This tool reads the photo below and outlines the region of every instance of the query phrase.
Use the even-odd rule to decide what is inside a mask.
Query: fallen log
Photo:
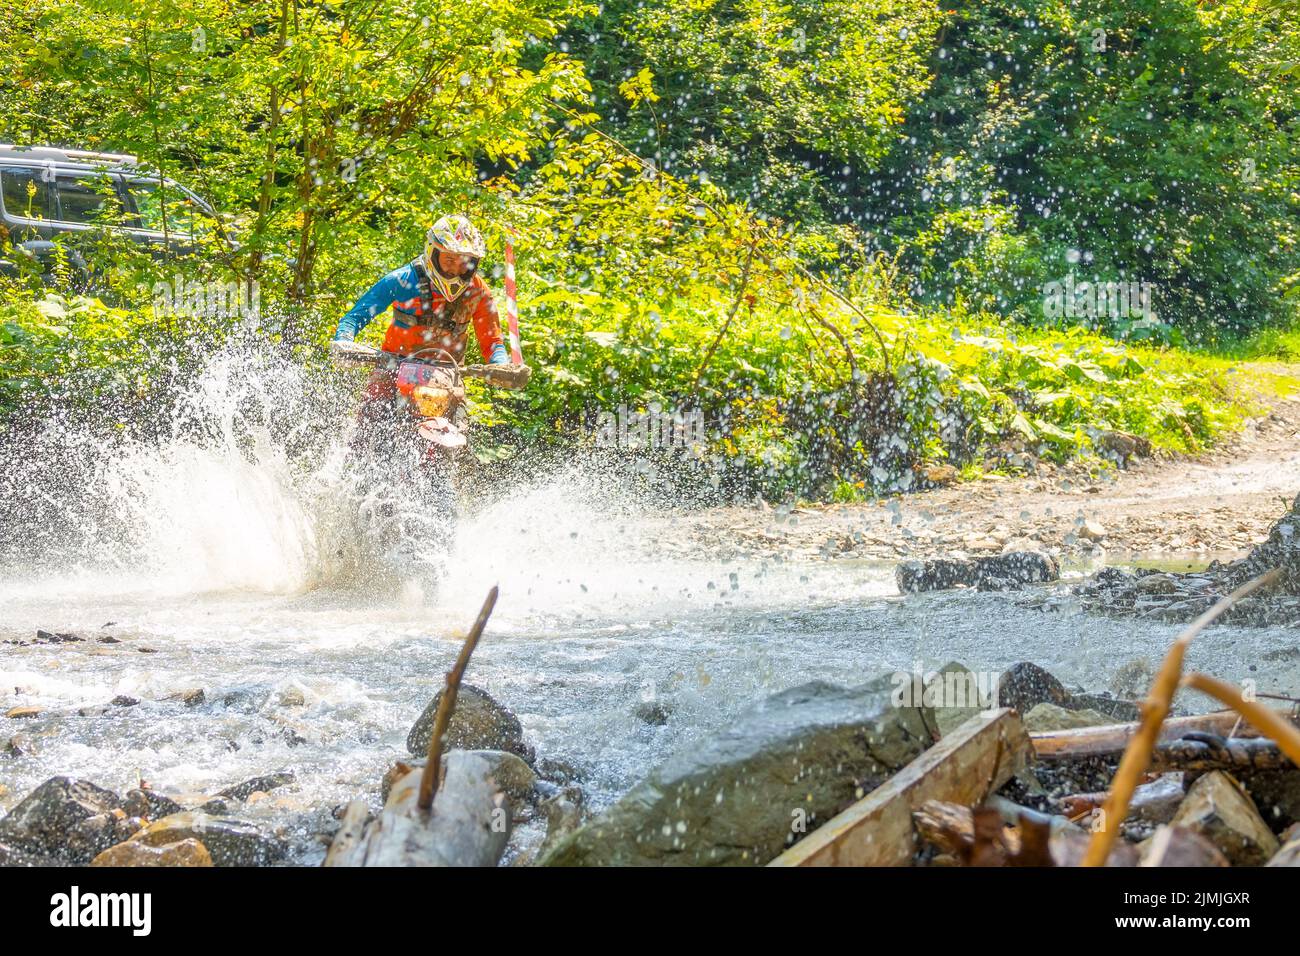
[[[354,799],[346,806],[339,830],[336,833],[322,865],[328,867],[347,865],[344,861],[352,857],[364,834],[366,824],[370,815],[366,800]]]
[[[453,751],[445,756],[441,788],[431,812],[419,807],[421,775],[411,771],[395,782],[382,812],[349,847],[342,829],[338,835],[346,840],[340,848],[331,847],[328,866],[496,866],[504,852],[510,833],[512,813],[506,796],[493,778],[491,764],[479,755],[465,751]]]
[[[1217,732],[1185,731],[1184,736],[1160,742],[1152,752],[1149,770],[1154,772],[1231,770],[1235,771],[1293,769],[1295,765],[1274,741],[1260,737],[1225,737]],[[1053,750],[1049,756],[1038,753],[1039,758],[1058,763],[1078,759],[1116,759],[1123,753],[1123,745],[1115,744],[1103,750],[1095,749],[1091,741],[1077,751],[1066,749]]]
[[[1204,674],[1194,673],[1184,678],[1184,685],[1212,696],[1236,710],[1259,731],[1276,742],[1280,748],[1296,765],[1300,765],[1300,732],[1291,723],[1275,710],[1266,707],[1255,700],[1247,700],[1237,688]]]
[[[326,866],[496,866],[508,842],[513,815],[504,789],[495,778],[494,765],[481,755],[466,751],[442,752],[446,729],[461,679],[494,606],[498,591],[492,588],[446,680],[446,690],[431,737],[428,762],[420,774],[411,769],[393,781],[382,812],[366,825],[363,804],[356,800],[348,806],[343,823],[327,855]]]
[[[1118,724],[1029,734],[1037,760],[1052,762],[1083,759],[1091,757],[1107,758],[1120,756],[1139,728],[1139,723]],[[1164,742],[1180,739],[1190,732],[1200,732],[1222,736],[1232,734],[1234,738],[1257,738],[1262,735],[1232,711],[1221,711],[1208,714],[1166,720],[1162,726],[1159,739]]]
[[[1028,764],[1033,751],[1018,714],[1008,707],[975,715],[935,744],[863,799],[849,807],[768,864],[772,866],[874,866],[908,865],[912,860],[917,844],[912,814],[930,799],[971,806],[982,802]]]

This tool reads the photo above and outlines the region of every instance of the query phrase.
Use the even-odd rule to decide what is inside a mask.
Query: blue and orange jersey
[[[369,289],[339,321],[335,338],[352,340],[379,315],[392,307],[393,316],[383,342],[383,350],[405,355],[418,349],[433,347],[444,349],[460,361],[467,344],[468,328],[472,324],[484,361],[503,361],[505,349],[496,307],[491,291],[480,275],[475,275],[469,288],[453,303],[448,303],[424,277],[418,259],[386,274]]]

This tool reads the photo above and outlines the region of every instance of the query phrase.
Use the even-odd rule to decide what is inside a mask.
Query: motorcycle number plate
[[[399,392],[408,396],[419,386],[428,384],[436,371],[428,365],[412,362],[402,362],[399,366],[397,378],[397,387]]]

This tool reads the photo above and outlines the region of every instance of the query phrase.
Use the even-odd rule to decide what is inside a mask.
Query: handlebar
[[[434,365],[455,365],[455,362],[441,362],[424,360],[414,356],[402,356],[355,342],[337,340],[330,342],[330,356],[336,363],[345,366],[385,366],[394,367],[402,361],[420,361]],[[475,364],[457,367],[463,375],[482,380],[493,386],[512,389],[523,389],[531,378],[531,370],[527,365]]]

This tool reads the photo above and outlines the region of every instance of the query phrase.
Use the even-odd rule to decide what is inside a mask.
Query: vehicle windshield
[[[12,216],[33,220],[45,220],[48,206],[48,184],[42,177],[42,171],[35,168],[16,167],[0,169],[0,198],[7,213]]]
[[[172,183],[167,183],[160,189],[157,180],[130,180],[127,185],[140,221],[140,227],[151,231],[205,238],[212,236],[214,229],[213,219],[194,198]]]
[[[58,201],[58,217],[59,221],[89,225],[112,225],[121,221],[122,211],[114,180],[107,175],[75,175],[59,172],[56,178],[56,186]]]

